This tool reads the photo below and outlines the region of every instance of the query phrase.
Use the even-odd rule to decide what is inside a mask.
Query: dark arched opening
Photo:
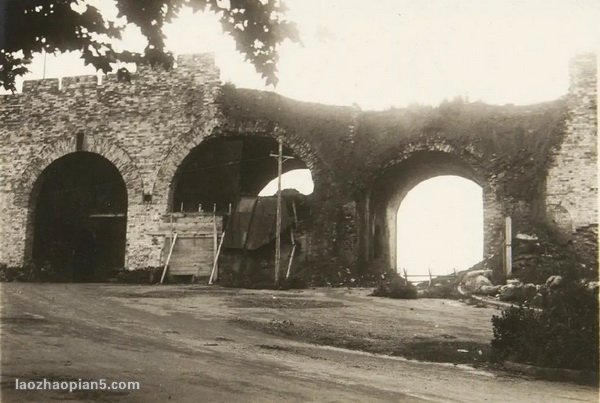
[[[53,162],[42,172],[34,188],[33,245],[32,256],[36,267],[40,272],[40,276],[51,280],[84,282],[105,280],[111,276],[115,270],[124,267],[126,228],[127,194],[125,184],[117,168],[108,160],[97,154],[86,152],[75,152],[67,155]]]
[[[226,211],[230,204],[235,204],[240,196],[256,196],[271,180],[277,176],[277,160],[271,155],[277,153],[278,147],[277,141],[271,137],[249,136],[234,136],[236,137],[216,138],[208,139],[191,151],[181,164],[176,173],[173,181],[171,210],[177,212],[213,211],[216,206],[217,211]],[[283,146],[283,155],[295,157],[288,160],[283,164],[283,172],[299,169],[306,169],[305,163],[295,155],[291,149]]]

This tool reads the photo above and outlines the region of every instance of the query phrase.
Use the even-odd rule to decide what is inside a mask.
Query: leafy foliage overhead
[[[75,51],[80,51],[85,64],[89,64],[106,73],[112,71],[111,62],[143,62],[168,68],[172,66],[174,61],[173,55],[165,49],[163,26],[174,19],[182,8],[190,7],[195,11],[211,11],[218,15],[224,32],[232,36],[237,44],[237,50],[245,56],[246,60],[252,63],[268,84],[277,84],[278,45],[285,39],[298,40],[295,25],[284,18],[285,8],[278,0],[101,0],[105,2],[113,2],[118,11],[118,18],[126,23],[108,20],[99,9],[83,0],[8,0],[0,2],[0,26],[0,84],[7,90],[15,91],[15,77],[25,74],[34,54],[44,51],[48,53]],[[147,40],[147,45],[143,53],[114,50],[113,42],[121,38],[122,30],[129,24],[137,25]],[[190,40],[202,40],[202,38],[190,38]]]

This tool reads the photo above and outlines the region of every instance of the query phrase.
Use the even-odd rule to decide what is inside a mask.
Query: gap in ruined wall
[[[482,187],[471,180],[457,176],[441,175],[422,181],[410,190],[400,204],[397,214],[397,270],[401,273],[423,276],[420,280],[424,280],[429,273],[436,275],[445,275],[467,269],[483,260],[483,208]]]
[[[399,163],[387,168],[374,180],[369,196],[369,206],[368,219],[364,234],[367,254],[366,259],[371,265],[382,266],[382,270],[396,271],[397,265],[397,242],[398,212],[402,202],[409,192],[419,184],[437,176],[452,175],[466,179],[481,187],[482,183],[475,171],[465,162],[455,155],[434,151],[422,151],[414,153]],[[479,205],[483,206],[483,200],[480,198]],[[443,201],[443,195],[439,196]]]
[[[282,174],[281,183],[282,190],[290,189],[291,190],[295,190],[303,195],[311,195],[314,189],[314,184],[311,173],[309,169],[293,169]],[[269,196],[276,195],[278,187],[278,178],[274,177],[259,193],[258,196]]]
[[[34,209],[32,228],[32,257],[41,278],[56,281],[103,281],[113,276],[115,271],[124,266],[127,201],[127,194],[124,182],[117,168],[104,158],[93,153],[79,151],[60,158],[48,166],[37,180],[32,196],[37,198],[31,202]]]

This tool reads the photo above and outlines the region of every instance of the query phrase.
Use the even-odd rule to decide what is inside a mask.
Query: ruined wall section
[[[590,263],[597,264],[598,228],[598,143],[597,139],[598,123],[597,96],[597,60],[595,54],[586,54],[573,59],[570,64],[571,82],[567,99],[567,115],[563,140],[552,154],[552,162],[546,178],[546,209],[548,220],[565,238],[570,239],[581,254],[585,255]]]
[[[5,240],[0,247],[0,262],[16,266],[24,264],[27,257],[27,239],[31,232],[31,218],[35,203],[31,196],[39,173],[57,158],[76,151],[76,136],[81,133],[84,139],[81,150],[98,153],[117,166],[125,180],[128,191],[127,256],[126,265],[131,268],[158,265],[161,246],[149,234],[156,229],[165,206],[153,202],[152,190],[157,173],[164,157],[182,135],[197,127],[210,124],[215,118],[214,100],[220,85],[218,72],[211,55],[178,57],[176,68],[170,71],[141,66],[131,75],[131,82],[118,82],[115,75],[106,76],[99,84],[96,76],[67,77],[61,80],[53,79],[26,81],[20,94],[0,96],[0,146],[1,168],[0,175],[2,219],[0,238]]]
[[[422,107],[418,106],[381,112],[370,112],[362,114],[354,147],[361,152],[362,165],[359,170],[348,168],[352,175],[347,179],[354,184],[352,191],[359,197],[364,194],[362,204],[371,211],[362,212],[361,217],[378,216],[381,221],[386,215],[385,208],[388,200],[375,200],[370,192],[370,186],[388,170],[412,160],[418,154],[432,154],[431,162],[424,161],[422,180],[435,175],[454,174],[459,164],[449,163],[446,168],[432,169],[439,160],[433,153],[440,153],[453,158],[472,169],[473,175],[460,175],[476,181],[483,188],[485,257],[489,260],[499,255],[502,237],[503,217],[510,216],[513,220],[514,231],[526,231],[540,218],[540,208],[543,204],[543,186],[549,150],[560,140],[566,111],[565,99],[550,102],[524,106],[507,105],[503,106],[488,105],[479,102],[471,103],[458,100],[443,103],[438,107]],[[373,221],[367,219],[362,223],[364,238],[360,252],[367,255],[374,245],[368,243],[373,239],[374,228]],[[409,169],[405,174],[410,182],[415,174]],[[383,259],[389,258],[387,251]],[[393,230],[393,225],[387,225]]]
[[[597,88],[596,59],[595,55],[586,55],[575,59],[570,63],[571,83],[568,96],[568,113],[565,128],[564,140],[553,154],[552,165],[548,173],[546,187],[546,206],[549,216],[561,230],[570,232],[580,227],[598,223],[597,193],[598,189],[597,160]]]
[[[222,124],[216,129],[214,135],[222,136],[233,135],[264,135],[276,138],[281,135],[284,144],[292,150],[306,165],[310,169],[314,185],[314,191],[307,199],[309,207],[309,222],[305,223],[305,229],[307,233],[306,244],[302,246],[312,272],[316,272],[352,268],[356,258],[356,253],[346,229],[354,227],[353,204],[352,194],[345,193],[343,166],[339,163],[350,157],[346,141],[352,130],[353,112],[350,108],[295,101],[273,93],[235,88],[224,86],[219,102],[223,118]],[[353,163],[360,165],[361,161],[357,159]]]
[[[515,232],[526,231],[543,215],[543,186],[548,164],[548,153],[561,139],[566,112],[566,99],[526,106],[497,106],[458,100],[444,103],[438,107],[417,106],[380,112],[364,112],[353,108],[335,107],[299,102],[263,92],[233,89],[225,91],[221,104],[227,131],[240,132],[236,127],[253,127],[243,122],[264,122],[263,126],[283,129],[286,135],[302,139],[311,149],[305,154],[318,163],[313,165],[306,159],[315,181],[315,191],[311,198],[314,223],[311,249],[320,262],[330,262],[342,270],[347,267],[370,270],[374,268],[369,253],[373,246],[373,216],[379,207],[379,216],[386,216],[387,202],[369,199],[373,186],[388,169],[403,163],[420,153],[432,153],[431,166],[436,165],[435,153],[448,155],[461,163],[424,171],[422,181],[429,175],[453,174],[463,163],[474,172],[465,177],[474,178],[483,188],[485,256],[490,259],[500,254],[504,217],[511,216]],[[302,147],[290,138],[292,149]],[[394,256],[383,256],[390,262]]]

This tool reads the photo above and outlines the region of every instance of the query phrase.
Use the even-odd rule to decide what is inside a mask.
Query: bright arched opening
[[[307,196],[313,192],[314,186],[311,173],[309,169],[294,169],[296,170],[289,171],[282,174],[281,182],[282,190],[287,189],[295,189],[300,193]],[[259,194],[259,196],[274,196],[277,192],[278,182],[276,177],[265,186]]]
[[[397,270],[402,273],[405,268],[409,275],[427,275],[429,269],[434,276],[447,274],[468,268],[482,260],[483,256],[483,213],[482,188],[473,181],[457,176],[437,176],[420,183],[410,190],[400,205],[397,216]]]

